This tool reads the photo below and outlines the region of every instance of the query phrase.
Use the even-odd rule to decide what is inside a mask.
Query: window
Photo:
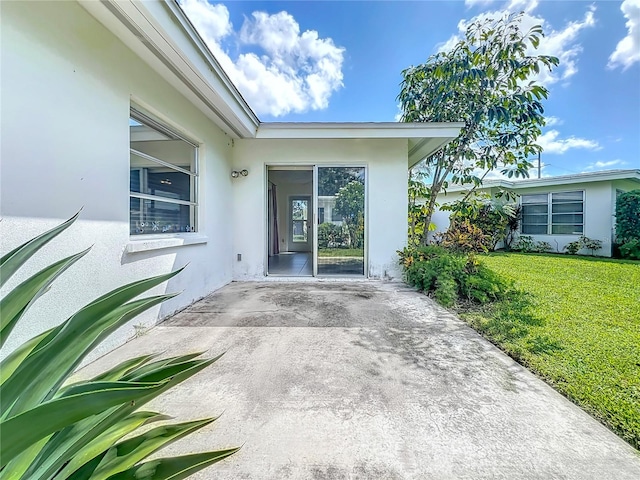
[[[526,195],[521,196],[522,212],[521,233],[533,235],[538,234],[583,234],[584,226],[584,191],[572,191],[570,192],[561,192]]]
[[[174,233],[197,231],[197,165],[198,147],[196,143],[185,138],[151,117],[132,108],[129,121],[130,137],[130,235]]]

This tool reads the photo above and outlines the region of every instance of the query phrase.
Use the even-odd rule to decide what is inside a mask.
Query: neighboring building
[[[493,195],[500,190],[509,190],[518,194],[518,201],[522,207],[522,213],[518,234],[531,236],[535,241],[547,241],[555,251],[562,252],[566,244],[575,240],[581,235],[602,241],[603,247],[594,254],[602,256],[611,256],[613,239],[615,228],[615,209],[616,197],[621,193],[640,188],[640,170],[611,170],[570,175],[513,181],[500,180],[485,181],[479,190]],[[457,186],[438,196],[439,205],[461,199],[468,192],[465,188]],[[439,232],[447,229],[449,222],[449,212],[437,210],[434,214],[433,220]]]
[[[272,274],[299,275],[351,274],[366,278],[399,278],[396,251],[406,245],[407,169],[458,135],[461,124],[351,123],[262,123],[252,112],[175,1],[86,0],[59,2],[2,2],[1,228],[3,253],[83,209],[80,220],[28,264],[35,269],[93,244],[93,251],[60,279],[52,292],[42,297],[30,312],[31,323],[21,325],[7,343],[9,350],[29,337],[55,325],[84,304],[118,285],[188,265],[185,271],[152,293],[183,290],[182,294],[134,321],[146,327],[234,280],[256,280]],[[344,169],[342,178],[352,178],[364,184],[364,244],[360,260],[325,256],[318,262],[315,229],[320,217],[336,223],[331,201],[318,194],[317,179],[331,169]],[[101,354],[126,340],[135,331],[131,324],[101,346]],[[306,264],[297,271],[287,259],[296,257]]]

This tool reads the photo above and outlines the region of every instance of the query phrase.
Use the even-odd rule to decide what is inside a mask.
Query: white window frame
[[[199,205],[199,154],[200,144],[186,137],[165,122],[159,120],[137,107],[130,106],[130,117],[144,125],[152,128],[174,139],[185,142],[194,149],[193,171],[183,168],[132,148],[130,138],[130,156],[134,155],[175,171],[189,175],[190,179],[190,201],[143,193],[130,191],[129,197],[143,200],[151,200],[180,205],[188,205],[190,209],[190,231],[130,234],[131,239],[146,238],[160,238],[177,235],[175,233],[186,234],[197,233],[199,229],[198,209]],[[141,168],[140,171],[140,182],[142,192],[145,179]]]
[[[522,218],[519,229],[521,235],[584,235],[585,227],[584,219],[585,213],[585,190],[562,190],[564,191],[544,192],[539,192],[520,195],[520,204],[523,209]],[[523,233],[524,221],[524,208],[523,197],[534,195],[546,195],[547,197],[546,203],[541,202],[526,204],[529,205],[547,205],[547,210],[546,233]],[[582,212],[577,212],[555,213],[555,215],[575,215],[579,214],[583,216],[583,220],[582,223],[563,224],[553,223],[553,207],[554,203],[553,198],[553,194],[574,193],[579,191],[582,195],[582,199],[580,201],[576,200],[565,202],[560,202],[556,201],[555,204],[570,203],[582,203]],[[582,226],[582,232],[562,233],[553,233],[553,229],[554,225],[569,225]],[[540,214],[538,215],[542,216],[545,214]],[[535,224],[527,224],[531,225]]]

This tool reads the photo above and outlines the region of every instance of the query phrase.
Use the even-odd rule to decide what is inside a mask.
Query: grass
[[[318,257],[363,257],[364,255],[363,249],[359,249],[325,248],[318,248]]]
[[[488,255],[482,259],[489,268],[513,280],[524,293],[487,307],[468,308],[459,315],[517,360],[544,378],[554,387],[608,426],[636,448],[640,450],[640,262],[557,255],[504,253]]]

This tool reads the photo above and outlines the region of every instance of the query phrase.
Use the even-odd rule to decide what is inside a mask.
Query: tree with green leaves
[[[424,160],[430,179],[426,204],[425,225],[430,224],[438,193],[452,184],[472,184],[471,190],[480,184],[488,173],[497,169],[510,177],[527,177],[532,164],[527,160],[542,150],[535,142],[544,123],[542,100],[547,98],[548,90],[533,79],[544,67],[550,70],[560,62],[555,57],[543,55],[530,55],[529,51],[537,48],[544,31],[538,24],[526,32],[521,30],[522,14],[516,14],[497,19],[489,18],[471,23],[462,39],[449,51],[430,56],[425,63],[404,70],[399,99],[402,111],[402,122],[462,122],[463,126],[458,137],[446,146]],[[421,238],[421,243],[426,243],[426,231]]]
[[[362,248],[364,241],[364,184],[358,180],[353,180],[339,190],[336,196],[335,207],[335,211],[341,215],[349,231],[351,248]]]

